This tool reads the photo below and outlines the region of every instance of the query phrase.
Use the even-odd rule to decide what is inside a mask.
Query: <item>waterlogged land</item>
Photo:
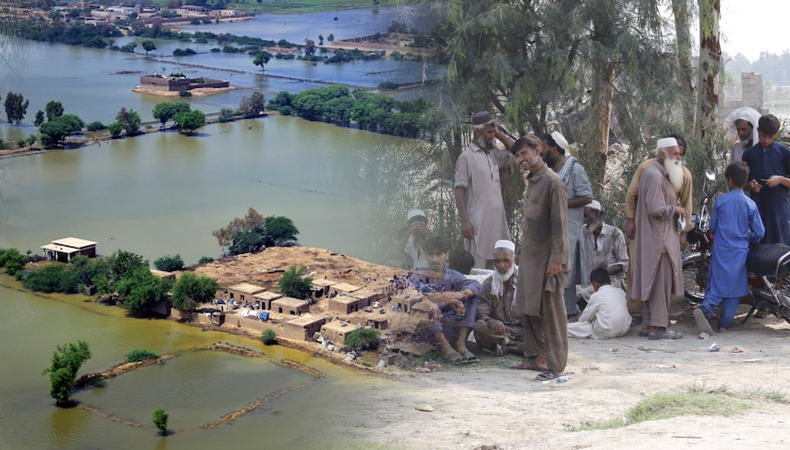
[[[301,0],[275,1],[265,0],[260,3],[246,3],[238,5],[240,9],[249,11],[273,13],[274,14],[298,14],[331,11],[337,11],[353,9],[371,8],[373,4],[378,3],[379,7],[395,6],[413,3],[419,3],[415,0],[379,0],[375,3],[371,0]]]

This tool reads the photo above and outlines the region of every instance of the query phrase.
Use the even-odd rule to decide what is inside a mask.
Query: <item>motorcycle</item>
[[[745,300],[751,307],[742,324],[759,311],[771,314],[790,323],[790,246],[782,244],[757,244],[750,247],[747,259],[748,286],[749,294]],[[699,305],[703,302],[708,276],[708,270],[714,237],[710,229],[710,206],[717,189],[715,173],[710,169],[706,169],[703,187],[703,196],[699,213],[692,213],[692,229],[687,235],[689,253],[683,258],[682,263],[685,296],[692,305]]]

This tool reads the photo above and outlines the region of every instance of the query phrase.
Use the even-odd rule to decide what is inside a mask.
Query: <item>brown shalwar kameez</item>
[[[683,290],[679,233],[675,211],[677,197],[674,189],[667,176],[667,172],[662,163],[655,161],[643,171],[640,178],[636,214],[635,260],[631,293],[634,298],[640,300],[646,304],[643,310],[644,324],[664,328],[669,327],[668,309],[669,301],[672,295],[681,295]]]
[[[519,277],[516,297],[518,313],[524,316],[526,357],[545,356],[548,368],[560,373],[565,369],[567,361],[567,323],[564,299],[564,277],[568,270],[567,203],[564,185],[558,175],[544,166],[529,175],[523,202],[523,232],[519,262]],[[562,270],[561,275],[549,277],[546,272],[550,263],[561,264]]]

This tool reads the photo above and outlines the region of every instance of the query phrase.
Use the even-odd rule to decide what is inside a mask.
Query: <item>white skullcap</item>
[[[668,138],[664,138],[658,139],[656,147],[657,150],[675,146],[679,146],[676,139],[671,137],[666,137]]]
[[[494,248],[497,249],[507,249],[513,252],[515,252],[515,245],[512,241],[508,240],[496,240]]]
[[[587,208],[588,208],[602,212],[602,207],[599,201],[595,200],[593,200],[588,204],[584,206]]]
[[[567,141],[561,133],[557,131],[553,131],[550,135],[554,141],[557,145],[559,147],[566,151],[566,152],[569,151],[569,146]]]
[[[413,209],[407,212],[407,222],[409,222],[413,219],[418,218],[426,219],[426,217],[425,212],[421,209]]]

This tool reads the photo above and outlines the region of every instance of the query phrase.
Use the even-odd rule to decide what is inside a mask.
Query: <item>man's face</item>
[[[514,263],[514,257],[513,253],[509,250],[505,249],[498,249],[494,251],[494,264],[495,268],[500,275],[504,275],[513,267]]]
[[[678,146],[667,147],[662,149],[659,153],[657,158],[663,162],[667,158],[678,160],[682,160],[682,155]]]
[[[745,141],[751,141],[753,134],[753,129],[752,125],[748,121],[739,119],[735,121],[735,125],[736,131],[740,140]]]
[[[439,272],[443,271],[449,254],[449,252],[442,252],[438,253],[429,253],[426,255],[427,257],[429,268],[433,271]]]
[[[602,221],[602,213],[596,209],[585,207],[583,211],[584,217],[584,224],[590,229],[595,229]]]
[[[424,220],[416,219],[411,222],[410,228],[412,232],[415,236],[426,236],[428,233],[427,222]]]
[[[534,167],[540,157],[538,153],[537,149],[533,149],[527,145],[524,145],[516,151],[515,156],[517,161],[522,169],[529,170]]]
[[[765,148],[769,147],[774,141],[774,136],[768,135],[763,132],[758,128],[758,134],[760,145]]]
[[[546,143],[542,143],[542,157],[545,163],[551,167],[555,163],[558,158],[557,150],[547,145]]]

